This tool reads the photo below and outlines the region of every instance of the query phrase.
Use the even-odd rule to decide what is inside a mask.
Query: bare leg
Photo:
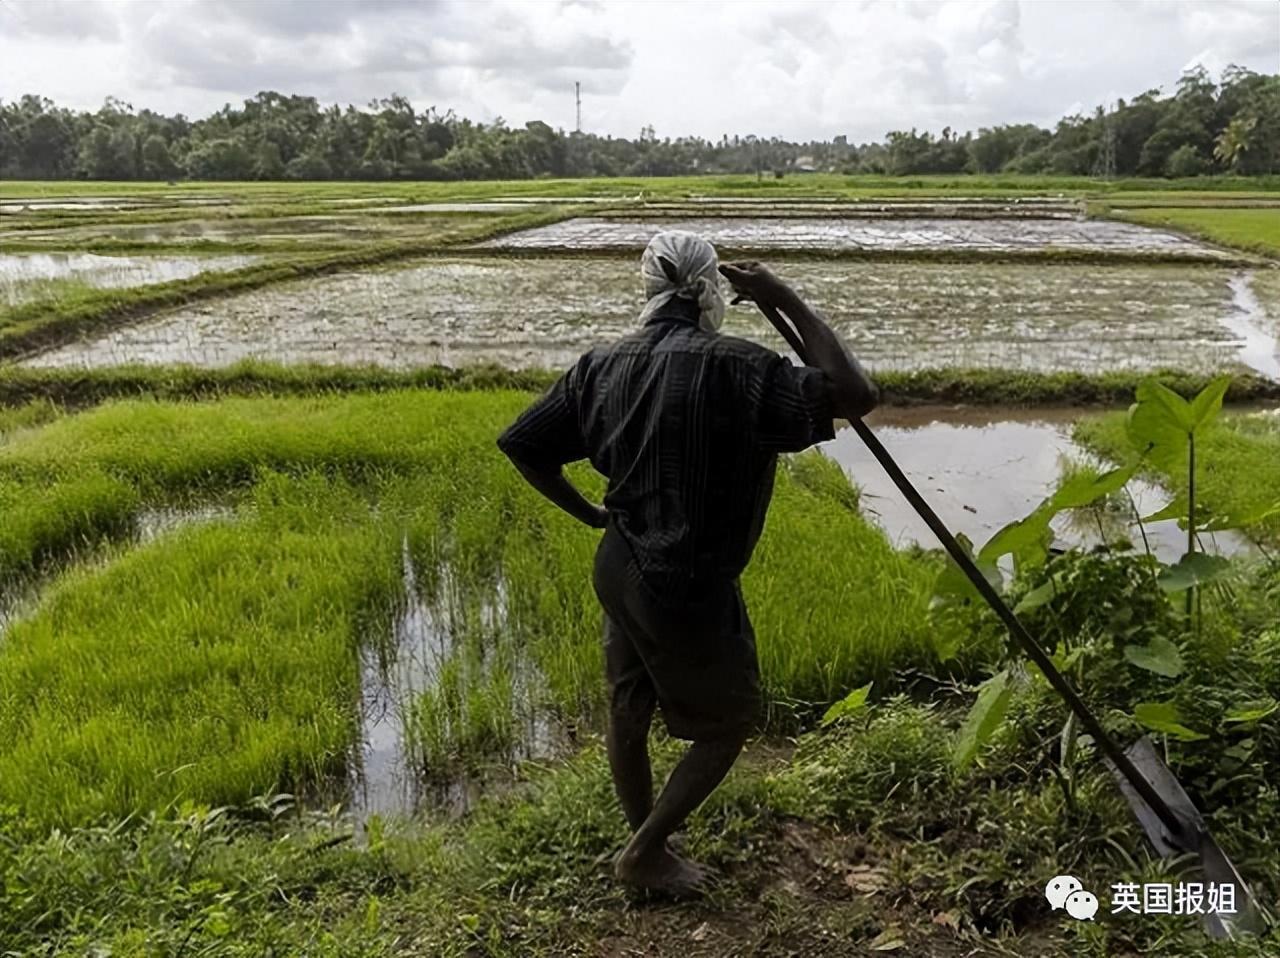
[[[648,750],[648,736],[653,715],[653,707],[637,710],[614,706],[611,710],[606,737],[606,745],[616,792],[632,832],[639,830],[649,816],[653,805],[652,775]]]
[[[617,877],[630,884],[682,894],[696,892],[707,877],[702,868],[673,854],[667,847],[667,839],[706,799],[723,780],[740,753],[745,740],[745,733],[735,733],[718,739],[694,742],[675,768],[663,789],[653,810],[618,858],[616,866]]]

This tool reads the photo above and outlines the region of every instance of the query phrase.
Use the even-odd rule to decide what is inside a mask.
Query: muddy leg
[[[667,846],[667,839],[723,780],[740,753],[745,740],[745,733],[733,733],[721,738],[695,742],[675,768],[663,789],[654,808],[617,860],[616,875],[629,884],[680,894],[696,893],[707,877],[702,868],[673,854]]]
[[[616,703],[611,709],[606,737],[606,744],[616,792],[628,822],[633,833],[642,826],[652,811],[653,799],[652,777],[648,747],[648,737],[654,710],[652,705],[633,707]]]

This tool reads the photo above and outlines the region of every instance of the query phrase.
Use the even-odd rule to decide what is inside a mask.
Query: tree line
[[[418,110],[402,95],[374,101],[366,108],[321,106],[315,98],[267,92],[198,120],[164,115],[109,98],[97,112],[73,111],[35,94],[0,104],[0,178],[127,180],[452,180],[744,173],[779,175],[808,170],[889,175],[991,173],[1172,177],[1222,173],[1253,175],[1280,172],[1280,77],[1232,66],[1216,82],[1202,67],[1184,73],[1169,95],[1156,88],[1088,115],[1064,116],[1052,130],[1029,124],[1002,125],[959,134],[948,127],[940,133],[894,130],[878,143],[850,144],[844,135],[825,141],[796,142],[752,136],[658,138],[650,125],[632,139],[558,130],[539,120],[515,128],[501,121],[478,123],[435,108]]]

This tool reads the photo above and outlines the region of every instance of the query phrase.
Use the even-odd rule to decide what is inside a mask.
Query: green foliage
[[[1224,557],[1199,553],[1183,554],[1179,562],[1162,570],[1157,580],[1160,587],[1166,592],[1180,592],[1222,579],[1230,572],[1230,561]]]
[[[1136,467],[1120,467],[1099,475],[1088,472],[1078,472],[1070,476],[1028,516],[1010,523],[997,532],[980,550],[979,559],[992,565],[1003,555],[1013,555],[1019,566],[1033,566],[1043,562],[1052,539],[1051,520],[1063,510],[1083,508],[1118,491],[1131,477]]]
[[[875,824],[890,826],[899,819],[909,819],[915,810],[945,803],[953,789],[950,736],[939,732],[940,717],[933,707],[895,696],[871,710],[865,710],[825,730],[802,737],[791,766],[771,780],[774,804],[784,813],[814,817],[825,816],[865,826]]]
[[[1208,738],[1205,734],[1186,727],[1182,722],[1182,718],[1174,702],[1142,702],[1135,705],[1133,711],[1134,718],[1142,725],[1147,728],[1175,738],[1182,741],[1193,741]]]
[[[76,176],[115,180],[169,176],[174,157],[189,178],[217,180],[272,179],[459,180],[690,174],[750,174],[761,183],[772,183],[801,161],[826,171],[914,176],[924,174],[1056,174],[1072,176],[1196,176],[1207,169],[1249,175],[1274,173],[1280,166],[1280,79],[1232,67],[1216,85],[1200,67],[1182,74],[1176,94],[1162,98],[1147,92],[1111,110],[1062,118],[1052,131],[1027,124],[1005,125],[962,134],[946,126],[939,136],[917,130],[888,132],[885,142],[851,146],[843,135],[832,141],[803,143],[738,135],[715,142],[694,138],[658,139],[651,126],[632,139],[557,130],[538,120],[513,129],[500,120],[479,124],[433,108],[420,112],[397,93],[361,108],[322,108],[315,98],[268,91],[195,122],[134,109],[112,97],[96,114],[70,111],[34,94],[0,105],[0,177],[42,179]],[[143,142],[143,168],[136,165],[137,143]],[[1110,142],[1109,163],[1103,157],[1103,142]]]
[[[844,698],[836,702],[825,712],[821,721],[821,726],[826,727],[860,712],[866,705],[873,683],[869,683],[851,692]]]
[[[1244,526],[1248,533],[1272,540],[1280,533],[1280,517],[1271,512],[1280,501],[1280,472],[1274,465],[1280,458],[1280,426],[1271,415],[1235,414],[1206,425],[1196,436],[1197,470],[1196,483],[1197,515],[1206,517],[1202,528],[1210,529],[1223,527],[1214,517],[1231,517],[1227,525]],[[1092,450],[1119,460],[1131,454],[1123,414],[1111,414],[1078,423],[1074,431],[1076,438]],[[1185,458],[1181,464],[1153,465],[1153,470],[1180,498],[1172,511],[1173,516],[1186,514],[1187,471]]]
[[[1003,670],[993,675],[980,685],[977,699],[960,729],[954,746],[953,761],[958,768],[963,768],[973,762],[982,746],[992,735],[1004,719],[1012,694],[1008,670]]]
[[[1124,656],[1130,663],[1159,675],[1170,678],[1176,678],[1183,670],[1183,663],[1180,651],[1174,643],[1164,636],[1156,635],[1145,646],[1129,644],[1124,647]]]

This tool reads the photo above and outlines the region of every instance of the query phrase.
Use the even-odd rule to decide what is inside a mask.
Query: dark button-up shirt
[[[497,444],[511,458],[549,470],[586,457],[609,480],[604,500],[611,522],[629,544],[648,586],[676,602],[716,582],[738,578],[757,543],[772,492],[778,453],[798,451],[834,436],[830,383],[819,369],[798,366],[759,344],[700,328],[695,304],[677,298],[635,332],[611,344],[591,349],[501,435]]]

